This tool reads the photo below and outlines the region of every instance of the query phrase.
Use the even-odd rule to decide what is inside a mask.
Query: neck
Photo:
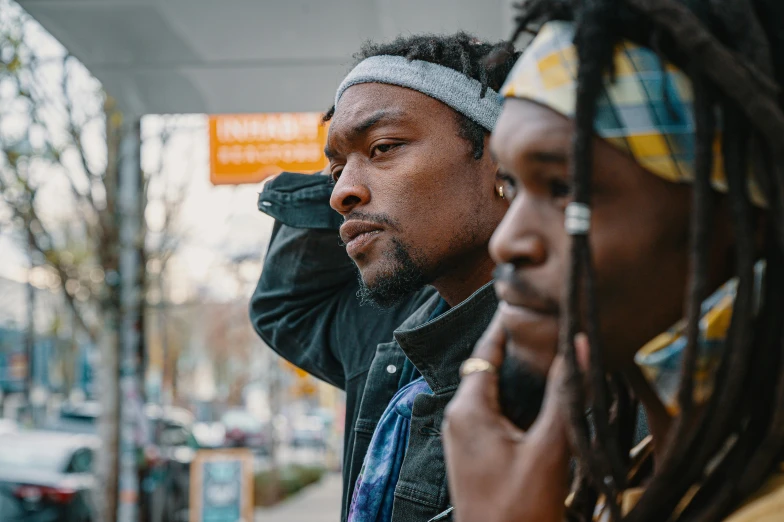
[[[654,448],[654,465],[661,459],[664,446],[670,432],[675,424],[674,419],[668,412],[650,383],[643,374],[641,369],[632,361],[621,372],[646,412],[650,432],[653,438]],[[732,270],[722,270],[717,272],[723,275],[712,274],[709,295],[716,291],[721,285],[732,277]],[[698,419],[700,415],[693,415],[691,421]],[[696,406],[695,411],[700,413],[701,407]]]
[[[446,271],[431,284],[452,308],[464,301],[480,288],[492,280],[492,276],[495,265],[487,250],[487,245],[483,245],[481,252],[474,254],[468,254],[462,257],[460,264]]]

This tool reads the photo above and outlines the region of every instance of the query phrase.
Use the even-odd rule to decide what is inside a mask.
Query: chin
[[[363,303],[368,303],[380,308],[388,308],[402,302],[427,284],[427,280],[424,274],[413,265],[401,264],[397,266],[393,263],[385,263],[381,266],[376,262],[371,266],[360,267],[359,273],[360,285],[358,296]]]
[[[349,256],[357,267],[364,281],[372,284],[374,280],[388,276],[388,274],[394,271],[394,267],[390,261],[392,256],[384,250],[374,248],[356,252]]]
[[[540,374],[523,361],[512,355],[508,355],[504,360],[499,370],[499,401],[503,415],[519,428],[527,430],[537,417],[543,400],[546,386],[546,376]]]
[[[380,252],[367,253],[363,252],[353,260],[358,270],[362,283],[371,288],[381,285],[390,280],[394,280],[402,270],[401,266],[391,255],[384,252]]]
[[[506,347],[506,355],[515,359],[525,366],[529,371],[543,377],[546,377],[552,364],[557,352],[557,340],[550,343],[543,343],[539,345],[524,343],[522,344],[513,340],[508,340]]]
[[[385,274],[378,266],[373,266],[377,263],[371,263],[366,261],[362,264],[355,262],[357,266],[360,280],[363,285],[369,288],[377,286],[378,282],[384,278]]]

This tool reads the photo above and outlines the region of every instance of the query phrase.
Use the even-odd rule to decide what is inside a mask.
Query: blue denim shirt
[[[263,340],[280,355],[312,374],[346,391],[346,417],[343,472],[343,521],[366,452],[377,423],[399,386],[407,358],[432,388],[433,394],[418,396],[413,405],[409,443],[396,488],[392,520],[396,522],[426,522],[449,510],[449,501],[440,428],[445,407],[459,384],[459,366],[471,353],[474,345],[488,325],[497,307],[497,300],[491,284],[487,284],[466,300],[433,320],[428,320],[441,299],[432,287],[422,289],[405,302],[385,311],[359,305],[356,295],[358,288],[356,268],[340,244],[337,230],[343,218],[328,206],[332,186],[327,176],[283,174],[266,185],[259,198],[259,209],[277,219],[258,286],[251,300],[250,313],[254,327]]]

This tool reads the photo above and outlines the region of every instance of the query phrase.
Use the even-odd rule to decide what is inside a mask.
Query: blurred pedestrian
[[[333,107],[324,118],[331,120],[328,140],[329,176],[301,177],[286,174],[269,183],[260,197],[260,208],[278,220],[256,293],[251,301],[251,316],[257,332],[277,352],[301,368],[347,391],[343,521],[425,521],[449,511],[449,501],[439,428],[445,408],[459,382],[458,369],[490,321],[497,304],[491,283],[494,265],[486,249],[491,235],[508,207],[498,183],[496,164],[485,149],[489,135],[502,106],[497,92],[516,58],[509,52],[498,66],[488,67],[483,59],[498,46],[482,43],[464,32],[445,36],[407,36],[386,44],[367,44],[359,53],[356,65],[339,86]],[[542,391],[535,390],[531,399],[538,404]]]
[[[498,313],[470,360],[444,427],[450,488],[458,521],[667,520],[781,520],[784,492],[782,469],[784,382],[782,291],[781,155],[784,126],[779,84],[784,74],[783,4],[773,0],[689,2],[671,0],[567,2],[546,0],[521,9],[519,34],[532,21],[545,22],[501,90],[507,99],[490,145],[504,173],[510,209],[491,240],[490,251],[503,270],[496,285],[501,301]],[[505,357],[511,356],[550,376],[544,406],[530,430],[523,432],[500,415],[496,368]],[[638,400],[647,413],[651,436],[633,449],[631,434]],[[570,493],[570,457],[578,460]]]

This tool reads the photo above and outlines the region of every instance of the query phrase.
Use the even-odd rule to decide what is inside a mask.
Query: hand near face
[[[466,375],[447,409],[443,432],[451,499],[455,508],[455,519],[460,522],[481,522],[563,521],[565,513],[564,502],[568,493],[570,449],[568,439],[565,410],[560,397],[566,374],[563,358],[558,355],[550,369],[544,401],[538,418],[527,432],[518,429],[501,414],[498,396],[498,377],[495,373],[481,372]],[[497,315],[475,348],[472,356],[487,360],[497,368],[502,363],[506,336]],[[584,338],[578,338],[578,349],[587,349]]]

